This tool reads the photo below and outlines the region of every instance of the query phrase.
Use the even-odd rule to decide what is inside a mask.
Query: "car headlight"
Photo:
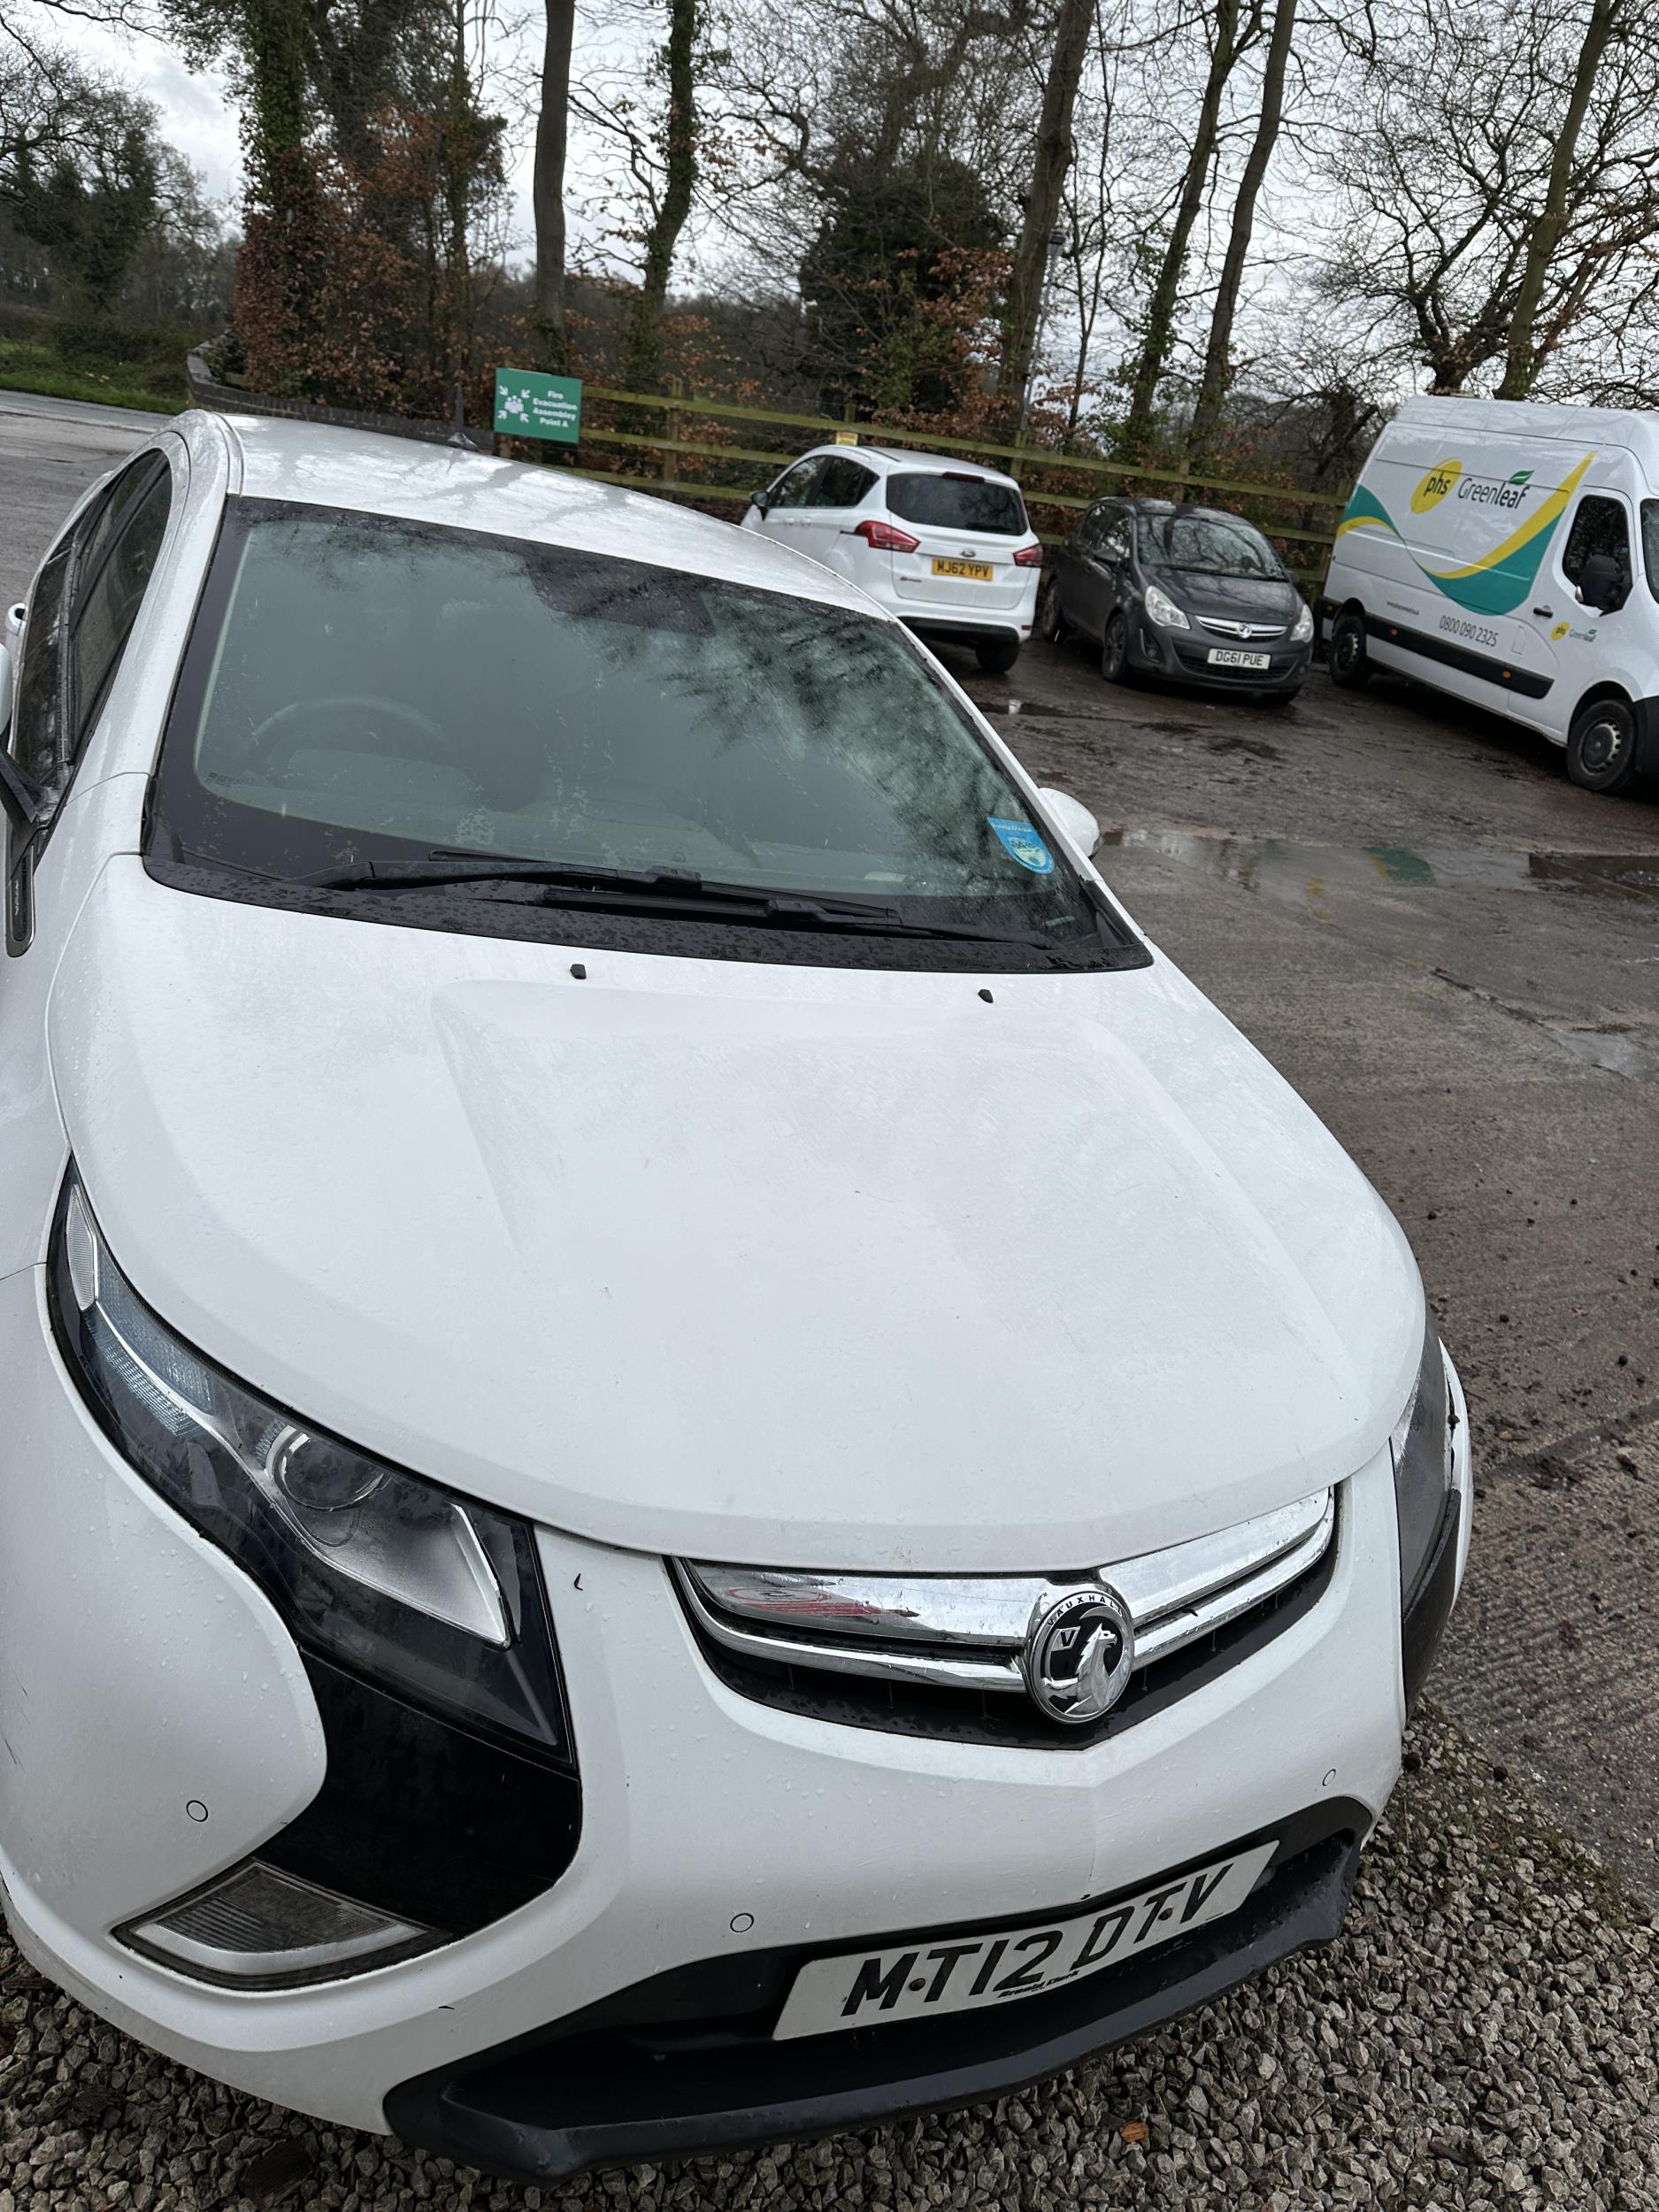
[[[1314,618],[1311,609],[1304,603],[1290,634],[1290,642],[1299,645],[1309,642],[1314,635]]]
[[[59,1346],[93,1412],[118,1450],[201,1533],[232,1555],[265,1590],[300,1643],[433,1710],[447,1711],[557,1757],[569,1756],[570,1740],[553,1638],[530,1527],[521,1521],[460,1496],[326,1434],[230,1377],[179,1337],[142,1301],[114,1263],[73,1166],[60,1198],[50,1260],[50,1303]]]
[[[1390,1437],[1399,1530],[1402,1603],[1409,1608],[1433,1551],[1454,1477],[1453,1419],[1448,1378],[1432,1316],[1428,1320],[1418,1374],[1409,1400]]]
[[[1160,626],[1169,628],[1189,629],[1191,626],[1187,613],[1158,586],[1150,583],[1147,588],[1144,600],[1145,611],[1148,618]]]

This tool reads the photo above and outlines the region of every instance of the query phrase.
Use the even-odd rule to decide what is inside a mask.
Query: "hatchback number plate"
[[[1212,664],[1242,668],[1256,671],[1267,671],[1271,665],[1271,657],[1266,654],[1250,652],[1234,649],[1212,649],[1208,651],[1208,661]]]
[[[995,580],[994,565],[943,557],[934,557],[932,561],[932,572],[936,575],[987,581]]]
[[[1068,1917],[979,1935],[968,1933],[874,1952],[852,1952],[810,1962],[799,1970],[773,2034],[782,2039],[1003,2003],[1052,1990],[1147,1951],[1234,1911],[1245,1901],[1278,1847],[1271,1840],[1149,1887],[1131,1897]]]

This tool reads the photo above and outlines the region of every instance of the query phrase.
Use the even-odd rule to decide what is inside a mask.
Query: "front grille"
[[[1025,1693],[1018,1652],[1010,1651],[984,1594],[995,1582],[939,1586],[973,1594],[993,1624],[956,1640],[927,1640],[924,1617],[910,1640],[884,1616],[885,1639],[875,1644],[840,1625],[792,1626],[785,1638],[724,1609],[711,1601],[709,1580],[719,1571],[675,1562],[675,1580],[704,1658],[718,1678],[742,1696],[815,1719],[914,1736],[1041,1748],[1087,1747],[1149,1717],[1263,1648],[1318,1602],[1333,1574],[1338,1546],[1336,1493],[1248,1526],[1285,1524],[1286,1539],[1275,1556],[1252,1558],[1243,1574],[1180,1585],[1175,1566],[1186,1554],[1213,1559],[1221,1538],[1103,1571],[1103,1578],[1128,1599],[1137,1630],[1138,1661],[1118,1702],[1098,1721],[1080,1725],[1049,1719]],[[1065,1587],[1006,1577],[1008,1617],[1026,1618],[1033,1592]],[[1160,1614],[1155,1566],[1162,1568],[1171,1597]],[[846,1578],[847,1590],[865,1594],[880,1578]],[[834,1577],[772,1578],[833,1588]],[[902,1586],[910,1599],[926,1584]],[[1305,1515],[1299,1532],[1292,1517]]]

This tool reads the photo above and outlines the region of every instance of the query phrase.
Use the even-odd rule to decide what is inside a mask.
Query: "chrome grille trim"
[[[1026,1687],[1021,1656],[1034,1612],[1090,1576],[951,1578],[832,1574],[803,1571],[764,1570],[675,1560],[672,1571],[693,1619],[706,1635],[739,1655],[868,1678],[976,1692],[1021,1694]],[[1137,1670],[1216,1632],[1292,1584],[1323,1558],[1335,1532],[1336,1492],[1333,1489],[1217,1533],[1103,1568],[1099,1575],[1122,1595],[1134,1621]]]
[[[1218,618],[1198,618],[1203,627],[1216,634],[1251,641],[1267,641],[1284,635],[1288,626],[1282,624],[1277,626],[1258,623],[1246,623]]]

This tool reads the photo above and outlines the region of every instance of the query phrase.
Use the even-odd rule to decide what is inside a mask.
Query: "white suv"
[[[941,456],[863,446],[831,445],[807,453],[752,499],[741,526],[801,551],[846,576],[919,634],[973,648],[982,669],[1010,671],[1033,627],[1042,552],[1014,479]]]

